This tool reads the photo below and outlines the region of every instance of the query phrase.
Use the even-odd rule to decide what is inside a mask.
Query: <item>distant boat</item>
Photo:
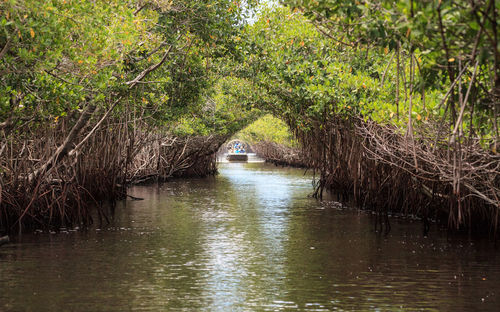
[[[243,162],[247,162],[248,160],[248,156],[246,152],[248,148],[247,144],[239,140],[233,140],[227,143],[227,150],[228,152],[226,158],[228,161]]]
[[[241,161],[245,162],[248,161],[248,155],[245,153],[228,153],[226,157],[228,161]]]

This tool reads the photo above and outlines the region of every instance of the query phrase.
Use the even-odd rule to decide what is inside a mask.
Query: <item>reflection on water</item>
[[[500,300],[500,254],[487,242],[447,238],[445,233],[434,231],[429,238],[422,238],[420,224],[393,219],[393,230],[387,238],[373,233],[371,217],[333,202],[318,202],[306,196],[312,191],[310,175],[304,175],[303,170],[283,169],[261,164],[221,163],[220,175],[211,179],[177,180],[162,185],[133,187],[130,195],[146,198],[141,201],[129,201],[119,204],[113,224],[106,228],[56,234],[26,235],[15,243],[0,248],[0,311],[46,311],[63,310],[80,311],[169,310],[192,311],[278,311],[293,310],[320,311],[343,310],[496,310]]]

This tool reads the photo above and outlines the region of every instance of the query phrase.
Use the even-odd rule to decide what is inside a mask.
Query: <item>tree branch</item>
[[[163,64],[166,60],[173,46],[171,44],[163,56],[159,63],[152,65],[139,74],[137,77],[132,80],[125,83],[127,85],[129,85],[129,88],[132,88],[139,83],[140,80],[142,79],[151,72],[155,70]],[[180,37],[180,34],[177,38],[177,41]]]
[[[87,141],[106,119],[114,108],[119,102],[122,98],[123,97],[119,97],[111,106],[108,110],[95,126],[93,128],[86,136],[85,138],[80,141],[81,142],[76,145],[76,147],[71,150],[68,154],[69,156],[73,156],[81,147]]]
[[[0,52],[0,59],[2,59],[2,58],[7,52],[10,47],[11,39],[9,36],[7,39],[7,41],[5,45]]]

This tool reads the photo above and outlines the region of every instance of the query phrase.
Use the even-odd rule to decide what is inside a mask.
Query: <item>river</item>
[[[102,228],[95,226],[85,230],[69,230],[58,233],[34,233],[15,238],[13,243],[0,247],[0,311],[284,311],[383,310],[496,311],[500,305],[500,254],[489,241],[467,239],[448,235],[434,226],[427,238],[422,236],[420,222],[392,217],[392,231],[387,237],[373,232],[373,216],[331,201],[320,202],[308,197],[312,190],[310,174],[298,169],[279,168],[265,164],[223,163],[218,176],[204,179],[176,180],[158,185],[136,186],[129,189],[129,194],[145,200],[130,200],[118,203],[112,224]]]

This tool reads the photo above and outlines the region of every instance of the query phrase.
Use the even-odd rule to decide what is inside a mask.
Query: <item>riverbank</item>
[[[414,134],[403,133],[396,127],[378,124],[372,121],[354,117],[345,119],[334,116],[328,120],[313,123],[309,131],[296,130],[296,135],[304,148],[303,152],[312,165],[320,174],[315,195],[321,199],[324,189],[342,193],[344,198],[353,198],[358,207],[375,211],[378,216],[379,227],[390,229],[387,214],[406,214],[419,216],[426,225],[430,219],[435,220],[452,231],[474,233],[497,238],[500,204],[498,195],[500,191],[500,177],[498,166],[500,162],[500,155],[484,149],[476,143],[450,145],[446,140],[436,140],[440,125],[427,123],[426,128],[414,127]]]
[[[35,133],[27,133],[26,137],[9,137],[9,141],[2,145],[2,167],[3,173],[0,177],[0,235],[40,229],[49,231],[77,226],[82,227],[98,222],[109,222],[116,201],[126,197],[126,187],[131,184],[166,180],[173,177],[185,177],[213,175],[217,172],[215,154],[221,144],[227,139],[223,135],[180,137],[159,132],[148,132],[128,127],[126,122],[119,120],[111,120],[101,124],[101,129],[94,131],[92,137],[88,137],[85,145],[69,151],[61,149],[61,139],[70,135],[72,130],[65,122],[58,123],[55,127],[48,127]],[[85,140],[85,135],[76,135],[75,142]]]

